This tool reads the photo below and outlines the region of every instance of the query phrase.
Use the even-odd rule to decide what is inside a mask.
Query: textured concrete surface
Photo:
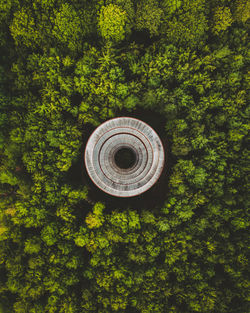
[[[164,150],[160,139],[156,132],[147,124],[137,119],[126,117],[119,117],[107,121],[102,124],[93,132],[88,141],[85,150],[85,163],[88,174],[94,183],[105,192],[111,195],[119,197],[129,197],[138,195],[148,190],[157,181],[161,174],[164,164]],[[129,168],[125,169],[118,166],[115,161],[115,153],[122,148],[132,149],[135,154],[135,163]]]

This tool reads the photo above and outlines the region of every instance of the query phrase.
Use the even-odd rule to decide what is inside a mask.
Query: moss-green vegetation
[[[247,33],[249,29],[249,0],[230,1],[180,0],[22,0],[5,0],[0,2],[0,237],[0,300],[6,312],[27,313],[119,312],[164,313],[244,313],[248,311],[248,268],[247,248],[249,219],[247,214],[249,186],[247,176],[248,164],[247,138],[249,127],[247,99],[249,84],[249,50]],[[159,186],[136,199],[120,200],[98,193],[89,182],[83,168],[83,149],[91,129],[107,119],[122,115],[130,115],[142,119],[146,116],[161,136],[167,148],[167,166]]]

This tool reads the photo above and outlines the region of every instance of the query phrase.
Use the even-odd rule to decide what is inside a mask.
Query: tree
[[[233,20],[231,12],[229,7],[217,7],[214,12],[213,21],[213,25],[212,29],[213,33],[217,34],[217,35],[226,30],[232,24]]]
[[[99,23],[98,23],[101,35],[105,40],[117,43],[118,42],[124,40],[127,35],[128,37],[128,35],[130,31],[130,27],[129,22],[126,11],[123,10],[118,6],[114,4],[110,4],[106,6],[101,7],[99,18]]]
[[[166,18],[162,26],[162,33],[167,35],[168,40],[172,43],[185,46],[186,45],[193,47],[197,46],[202,45],[206,32],[207,28],[207,18],[205,13],[207,8],[206,2],[204,0],[194,1],[188,1],[184,0],[182,7],[179,3],[175,6],[177,7],[176,12],[171,19]],[[167,8],[165,13],[168,13]]]
[[[36,26],[35,20],[30,9],[26,8],[23,7],[20,11],[16,11],[14,14],[14,18],[12,23],[10,27],[11,33],[14,39],[16,44],[18,45],[22,44],[28,47],[36,46],[40,39],[39,33]]]
[[[148,30],[151,36],[157,35],[159,33],[158,30],[160,26],[163,13],[162,9],[158,6],[157,1],[153,0],[144,0],[140,2],[139,3],[137,7],[135,21],[136,25],[136,29],[141,30]]]
[[[239,0],[235,2],[233,14],[235,20],[239,22],[246,23],[250,17],[250,1],[248,0]]]
[[[82,38],[88,33],[87,28],[81,28],[81,18],[77,12],[72,5],[65,3],[60,8],[55,15],[54,25],[52,33],[58,41],[66,45],[69,49],[73,51],[77,51],[81,48]],[[86,17],[85,22],[87,26]]]

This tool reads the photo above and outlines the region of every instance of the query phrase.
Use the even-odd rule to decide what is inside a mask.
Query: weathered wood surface
[[[135,118],[123,117],[119,117],[107,121],[102,124],[93,132],[88,141],[85,150],[85,163],[88,174],[94,183],[105,192],[111,195],[119,197],[130,197],[138,195],[146,191],[157,181],[160,176],[164,166],[164,150],[160,139],[156,132],[147,124]],[[116,152],[122,148],[128,148],[133,150],[136,157],[135,163],[132,167],[125,169],[118,167],[114,158]]]

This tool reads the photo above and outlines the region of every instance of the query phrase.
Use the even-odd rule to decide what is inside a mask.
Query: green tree
[[[128,18],[126,11],[122,10],[118,5],[112,4],[108,4],[110,5],[104,6],[101,8],[100,13],[98,25],[99,25],[100,33],[103,38],[108,41],[118,42],[124,40],[127,35],[128,37],[130,30],[130,26]]]
[[[187,45],[193,47],[201,45],[206,36],[206,31],[208,27],[207,19],[206,15],[207,5],[204,0],[194,1],[195,0],[189,1],[184,0],[182,6],[178,5],[176,12],[171,19],[166,18],[162,26],[162,33],[167,35],[168,40],[174,44],[181,45]],[[167,8],[165,13],[168,13]]]
[[[81,48],[82,38],[88,33],[87,28],[81,28],[81,17],[77,11],[76,11],[72,5],[65,3],[60,8],[55,15],[54,25],[52,33],[58,41],[66,45],[69,49],[73,51],[77,51]],[[86,17],[85,22],[87,26]]]
[[[246,23],[250,17],[250,1],[248,0],[239,0],[235,2],[234,7],[233,16],[235,20],[239,22]]]
[[[22,44],[28,47],[36,46],[40,39],[39,33],[36,26],[35,20],[30,9],[28,8],[23,7],[20,11],[16,11],[14,14],[14,18],[12,23],[10,27],[11,33],[14,39],[16,44],[18,45]]]
[[[213,21],[213,25],[212,29],[213,33],[217,34],[217,35],[224,31],[229,27],[230,27],[233,21],[232,15],[229,7],[217,7],[214,12]]]
[[[141,30],[148,30],[151,36],[157,35],[159,33],[159,29],[163,15],[163,13],[162,9],[158,6],[157,1],[153,0],[144,0],[139,2],[137,7],[135,21],[136,25],[136,29]]]

